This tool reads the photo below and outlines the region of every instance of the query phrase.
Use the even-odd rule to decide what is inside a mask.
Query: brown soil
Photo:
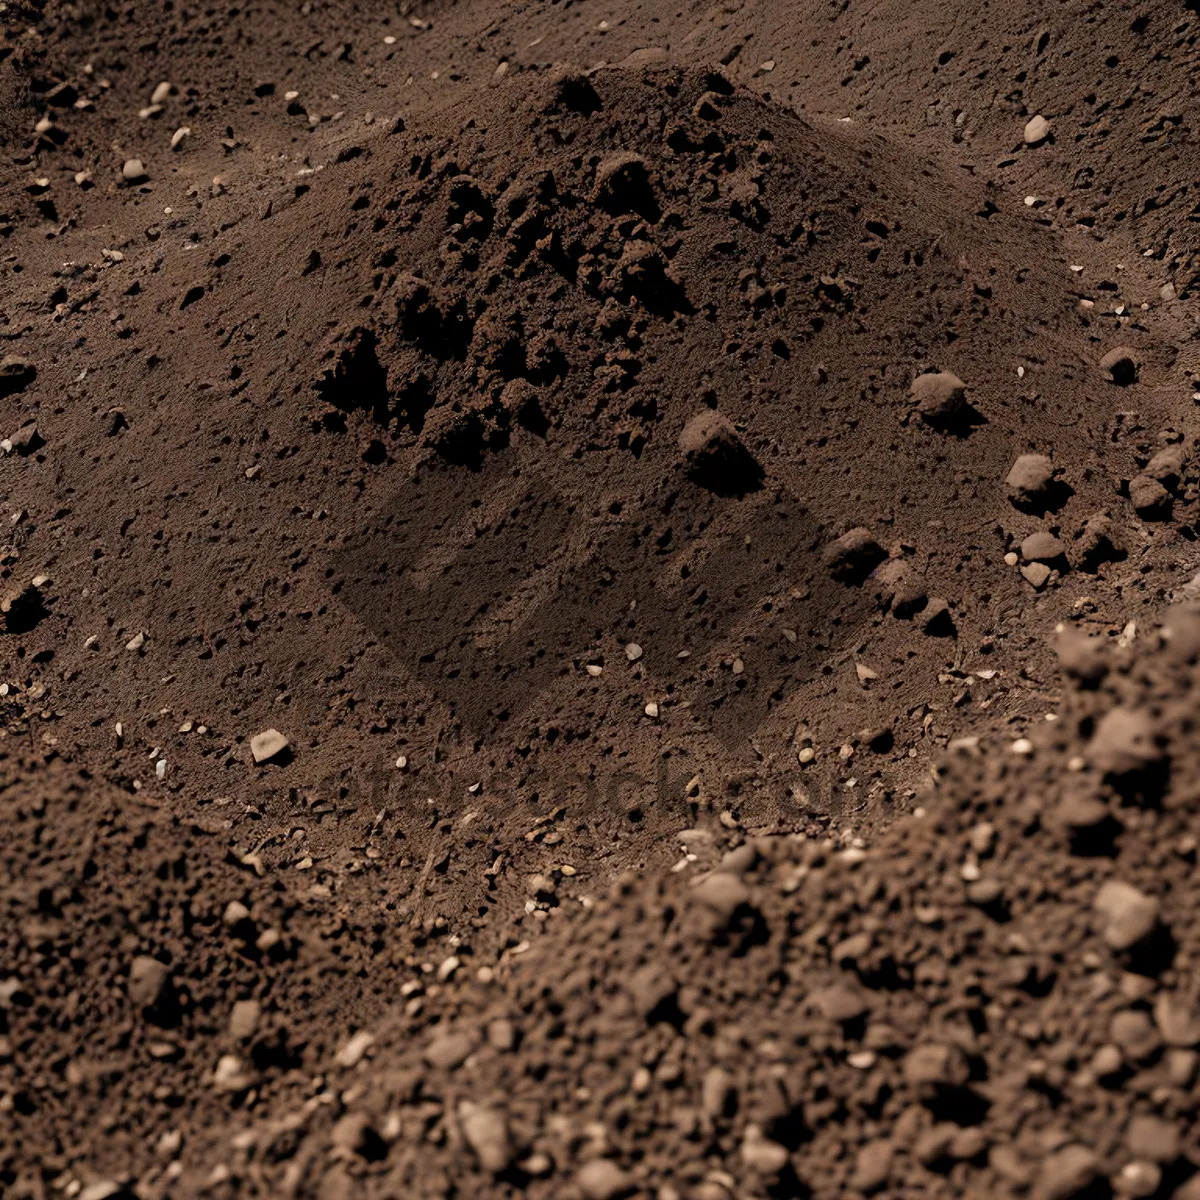
[[[1197,1018],[1175,1013],[1192,994],[1194,705],[1189,622],[1161,653],[1150,631],[1196,573],[1197,205],[1196,5],[900,6],[585,4],[253,4],[225,11],[50,1],[7,6],[0,50],[0,477],[6,502],[0,560],[0,802],[8,831],[0,876],[0,1182],[12,1195],[514,1195],[720,1200],[727,1195],[1190,1195]],[[1052,639],[1065,622],[1106,647],[1107,674],[1074,643],[1063,651],[1077,690],[1063,698]],[[1095,922],[1094,894],[1109,879],[1101,919],[1154,922],[1128,946]],[[269,729],[288,743],[267,757],[254,737]]]

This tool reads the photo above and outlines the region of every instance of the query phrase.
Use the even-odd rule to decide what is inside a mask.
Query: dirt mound
[[[1163,606],[1196,590],[1196,290],[1195,5],[1046,11],[1022,0],[966,17],[954,6],[632,5],[250,3],[226,10],[49,1],[5,7],[0,58],[0,468],[6,501],[0,551],[0,802],[6,822],[0,1082],[4,1185],[20,1193],[346,1192],[359,1185],[432,1195],[474,1188],[592,1196],[974,1191],[1169,1193],[1192,1169],[1184,1046],[1160,993],[1186,993],[1189,897],[1178,851],[1186,792],[1185,665],[1134,657]],[[1049,644],[1062,622],[1122,647],[1106,672],[1090,645],[1065,647],[1064,668],[1084,689],[1052,730],[1060,686]],[[925,793],[931,766],[975,736],[996,747],[1031,737],[1037,752],[968,758],[949,798]],[[1084,919],[1102,882],[1097,937]]]

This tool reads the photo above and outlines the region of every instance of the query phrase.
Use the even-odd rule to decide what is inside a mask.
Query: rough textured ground
[[[1195,5],[791,4],[252,4],[227,10],[47,2],[4,5],[0,68],[0,493],[0,797],[7,831],[0,885],[0,1181],[15,1194],[353,1194],[362,1175],[379,1194],[723,1195],[1172,1193],[1190,1174],[1191,1045],[1166,1032],[1103,1073],[1092,1063],[1119,1005],[1150,1016],[1190,987],[1190,670],[1177,656],[1143,653],[1170,599],[1194,600],[1200,217]],[[1094,891],[1111,875],[1157,897],[1170,932],[1110,958],[1088,923]],[[1120,648],[1110,681],[1061,705],[1054,629],[1064,621]],[[1149,713],[1136,773],[1102,780],[1093,722],[1119,700]],[[1058,796],[1115,807],[1117,828],[1093,812],[1074,841],[1054,833]],[[1181,1146],[1151,1154],[1126,1127],[1151,1114],[1173,1124]],[[967,736],[990,748],[928,789],[950,742]],[[450,1029],[472,1055],[457,1071],[421,1056]],[[724,932],[708,930],[697,895],[740,896]],[[995,827],[973,880],[965,856],[981,820]],[[357,1029],[377,1038],[356,1066],[335,1063]],[[270,728],[290,744],[258,764],[250,740]],[[731,849],[743,858],[689,891]],[[1004,749],[1029,733],[1031,759]]]

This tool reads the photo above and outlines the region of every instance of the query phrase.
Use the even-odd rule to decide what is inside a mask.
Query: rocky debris
[[[1031,534],[1022,541],[1020,551],[1022,559],[1028,563],[1053,563],[1064,557],[1066,548],[1062,541],[1048,531],[1044,530]]]
[[[1185,449],[1180,443],[1165,447],[1152,456],[1145,467],[1144,474],[1157,481],[1165,487],[1173,489],[1178,483],[1182,475],[1185,461]]]
[[[943,427],[950,426],[963,415],[966,408],[965,383],[950,371],[919,375],[912,384],[910,394],[922,419],[929,424]]]
[[[1042,114],[1036,114],[1026,124],[1023,131],[1023,140],[1026,145],[1031,147],[1036,146],[1043,142],[1050,134],[1050,122]]]
[[[1144,771],[1163,762],[1164,752],[1157,742],[1155,725],[1150,715],[1144,710],[1118,706],[1107,713],[1097,722],[1091,743],[1092,758],[1097,767],[1106,773],[1118,776]]]
[[[687,473],[695,482],[721,495],[743,495],[758,488],[763,477],[762,468],[747,449],[732,424],[719,412],[709,409],[690,418],[679,437],[679,448],[683,456]]]
[[[1151,936],[1159,926],[1160,908],[1158,901],[1129,885],[1118,881],[1111,880],[1102,885],[1094,900],[1094,908],[1104,919],[1103,936],[1106,943],[1115,951],[1125,951],[1131,949]]]
[[[634,1181],[627,1171],[611,1160],[599,1158],[585,1164],[575,1173],[575,1183],[586,1200],[617,1200],[633,1191]]]
[[[823,555],[825,565],[835,580],[850,585],[862,584],[885,557],[886,553],[866,528],[859,526],[851,529],[836,539],[825,548]]]
[[[129,158],[123,163],[122,176],[127,183],[133,184],[145,181],[148,177],[148,173],[141,159],[137,158]]]
[[[243,1041],[252,1038],[257,1031],[261,1017],[261,1004],[256,1000],[248,999],[235,1002],[231,1011],[229,1022],[229,1032],[236,1040]]]
[[[1022,575],[1029,584],[1037,590],[1044,588],[1052,574],[1052,569],[1043,562],[1034,562],[1022,566],[1020,570]]]
[[[1129,494],[1132,505],[1139,516],[1148,519],[1154,519],[1168,514],[1172,499],[1170,492],[1157,480],[1146,474],[1140,474],[1130,481]]]
[[[876,601],[882,610],[890,609],[894,616],[905,620],[910,619],[926,605],[927,597],[923,579],[918,574],[910,562],[901,558],[888,558],[870,575]]]
[[[35,421],[27,421],[20,426],[10,437],[0,444],[6,452],[13,452],[22,457],[34,454],[44,446],[45,442]]]
[[[280,755],[289,748],[290,743],[288,738],[274,728],[270,728],[252,737],[250,741],[250,748],[253,760],[257,765],[275,758]]]
[[[1019,508],[1032,509],[1046,505],[1049,500],[1055,481],[1055,470],[1049,457],[1037,454],[1024,454],[1016,459],[1005,480],[1012,503]]]
[[[1084,1195],[1087,1190],[1101,1175],[1101,1161],[1094,1151],[1082,1145],[1072,1144],[1056,1150],[1046,1158],[1039,1173],[1033,1193],[1036,1200],[1073,1200]]]
[[[1056,6],[1010,23],[997,7],[851,5],[837,14],[838,55],[786,6],[725,4],[676,37],[663,4],[517,6],[470,0],[346,24],[355,5],[289,5],[174,8],[164,41],[151,6],[120,5],[120,21],[63,20],[64,6],[8,0],[14,104],[0,104],[5,159],[3,342],[43,372],[8,404],[3,432],[41,428],[47,452],[7,452],[1,592],[53,566],[38,623],[5,613],[0,1041],[1,1177],[16,1197],[108,1187],[184,1195],[575,1197],[582,1164],[616,1163],[647,1198],[1030,1195],[1048,1158],[1076,1144],[1100,1159],[1093,1192],[1177,1191],[1198,1164],[1190,1124],[1196,1048],[1167,1043],[1158,996],[1187,1000],[1195,952],[1194,637],[1178,625],[1164,649],[1152,629],[1162,599],[1193,573],[1194,477],[1153,455],[1177,426],[1191,448],[1185,303],[1153,301],[1165,278],[1187,293],[1188,124],[1162,98],[1187,95],[1187,5],[1091,26]],[[1039,593],[996,558],[1042,524],[1013,515],[999,483],[1016,453],[1049,447],[1077,494],[1053,528],[1069,556]],[[716,397],[764,472],[758,495],[717,496],[688,478],[674,435]],[[993,405],[965,443],[934,434],[906,395],[916,364],[951,361]],[[1126,951],[1107,946],[1092,898],[1112,878],[1161,901],[1159,928]],[[1147,712],[1162,759],[1127,771],[1098,765],[1094,732],[1113,707]],[[1100,635],[1109,670],[1060,696],[1048,643],[1058,620]],[[820,552],[849,525],[865,526],[888,552],[856,591],[831,580]],[[1161,388],[1101,385],[1101,339],[1133,338],[1164,369]],[[295,766],[247,769],[252,721],[285,720],[305,751]],[[925,1041],[963,1050],[966,1082],[908,1083],[902,1064]],[[1147,529],[1117,482],[1144,464],[1182,519]],[[141,1010],[128,995],[128,966],[141,953],[171,965],[165,1003]],[[1064,114],[1055,147],[1013,155],[1021,103]],[[1126,1135],[1132,1117],[1153,1114],[1183,1131],[1177,1161]],[[844,138],[795,110],[839,90],[853,92]],[[513,1158],[496,1174],[483,1161],[498,1139],[469,1132],[476,1110],[504,1116]],[[474,1049],[455,1067],[426,1063],[424,1048],[460,1033]],[[590,573],[588,528],[630,535]],[[1089,265],[1070,272],[1055,247],[1086,227]],[[761,835],[753,864],[708,874],[723,853]],[[152,168],[154,189],[116,174],[132,152]],[[364,1019],[379,1037],[367,1052],[342,1053]],[[577,50],[596,70],[535,70]],[[499,729],[474,720],[473,694],[494,702]],[[598,64],[669,39],[622,71]],[[952,613],[956,644],[921,638]],[[191,83],[186,97],[151,91],[163,76]],[[1151,89],[1135,87],[1138,65],[1157,52]],[[213,1093],[214,1063],[240,1088]],[[67,790],[64,763],[89,773]]]
[[[141,1008],[152,1008],[157,1006],[167,993],[170,980],[170,969],[157,959],[146,955],[140,955],[133,960],[129,972],[128,993],[132,1002]]]
[[[17,355],[8,355],[0,359],[0,398],[22,392],[33,382],[37,375],[37,368],[31,360]]]
[[[1107,379],[1120,386],[1127,386],[1137,381],[1139,373],[1138,361],[1134,351],[1127,347],[1119,346],[1106,353],[1099,361],[1099,367]]]
[[[1124,539],[1117,530],[1111,518],[1106,513],[1098,513],[1088,518],[1075,537],[1072,549],[1072,560],[1077,569],[1094,574],[1106,563],[1117,561],[1125,556]]]
[[[479,1105],[469,1101],[464,1101],[459,1104],[458,1115],[464,1138],[484,1170],[492,1174],[499,1174],[507,1169],[512,1162],[515,1154],[506,1118],[501,1111]]]

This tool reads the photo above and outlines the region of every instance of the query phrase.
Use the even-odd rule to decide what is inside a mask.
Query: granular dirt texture
[[[1105,682],[1067,690],[1058,718],[1025,742],[967,739],[950,754],[922,811],[866,848],[797,836],[744,841],[707,869],[625,878],[581,907],[576,879],[552,868],[528,880],[527,893],[545,921],[538,942],[516,947],[481,975],[461,951],[400,989],[410,999],[369,1021],[360,1063],[322,1062],[318,1096],[283,1079],[265,1118],[248,1111],[200,1140],[195,1167],[198,1188],[219,1158],[234,1193],[592,1196],[891,1195],[1194,1195],[1200,1158],[1195,1119],[1200,1003],[1194,983],[1197,931],[1194,707],[1200,655],[1200,615],[1175,609],[1162,633],[1123,649],[1093,637]],[[727,841],[695,828],[676,833],[675,844],[711,855]]]
[[[0,884],[0,1190],[17,1196],[462,1194],[694,1197],[872,1194],[1173,1195],[1200,1162],[1191,1129],[1189,886],[1190,627],[1151,653],[1166,605],[1195,606],[1199,379],[1196,4],[906,5],[583,3],[252,3],[226,8],[8,0],[0,8],[0,807],[7,833]]]

